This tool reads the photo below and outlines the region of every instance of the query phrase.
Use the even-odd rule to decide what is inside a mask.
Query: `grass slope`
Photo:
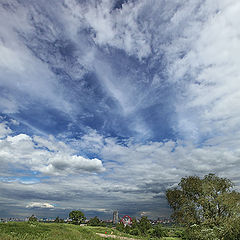
[[[121,237],[121,236],[138,239],[149,240],[149,238],[134,237],[130,235],[119,232],[119,231],[108,228],[100,227],[82,227],[69,224],[42,223],[13,222],[9,223],[0,223],[0,240],[100,240],[104,239],[111,240],[114,238],[102,238],[95,233],[103,233],[107,232],[107,234],[112,234]],[[176,238],[162,238],[168,240],[179,240]]]
[[[95,233],[88,229],[81,227],[73,225],[67,224],[60,224],[30,223],[2,223],[0,226],[0,239],[3,240],[98,240],[102,240],[102,238],[97,236]]]

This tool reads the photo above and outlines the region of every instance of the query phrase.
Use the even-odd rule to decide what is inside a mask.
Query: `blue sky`
[[[66,216],[71,209],[81,209],[89,217],[97,215],[103,218],[111,217],[113,210],[119,210],[120,214],[128,214],[134,216],[146,215],[152,218],[169,216],[171,212],[164,197],[166,189],[176,185],[182,177],[192,175],[202,176],[211,172],[232,179],[239,190],[240,182],[238,170],[240,166],[240,113],[239,109],[240,95],[240,62],[239,17],[240,3],[235,0],[212,1],[188,0],[181,1],[147,0],[136,1],[132,0],[64,0],[56,1],[34,0],[12,1],[2,0],[0,4],[0,172],[0,217],[27,216],[33,213],[40,217]]]

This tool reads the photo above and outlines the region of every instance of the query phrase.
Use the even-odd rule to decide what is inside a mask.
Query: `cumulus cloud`
[[[28,208],[40,208],[51,209],[55,208],[55,206],[51,204],[47,203],[35,202],[31,203],[30,203],[25,207]]]
[[[36,169],[45,174],[56,175],[60,175],[65,174],[63,175],[71,174],[75,174],[81,172],[103,172],[104,170],[101,160],[95,158],[93,159],[87,159],[83,157],[79,156],[72,156],[60,154],[57,154],[51,158],[49,158],[48,165],[43,167],[38,168]]]
[[[97,139],[103,139],[94,144],[93,148],[87,150],[95,152],[98,148],[98,153],[105,161],[105,165],[108,174],[111,178],[122,183],[112,187],[110,191],[115,191],[135,194],[142,192],[151,192],[153,195],[157,193],[164,193],[166,187],[178,182],[181,177],[192,175],[198,175],[202,176],[211,172],[215,173],[219,175],[231,178],[237,175],[237,170],[239,167],[240,152],[238,147],[240,140],[235,138],[234,145],[229,144],[225,141],[219,142],[218,137],[200,147],[195,144],[189,142],[173,141],[160,142],[136,143],[130,141],[123,144],[119,143],[117,139],[100,136],[95,133]],[[84,136],[79,144],[85,147],[89,145],[89,141],[93,133],[91,132],[89,137]]]
[[[233,180],[237,185],[239,181],[238,174],[240,154],[239,149],[231,146],[227,146],[224,142],[207,144],[200,147],[190,143],[178,142],[171,141],[163,142],[136,143],[129,141],[122,143],[116,138],[105,137],[95,132],[90,131],[88,135],[84,135],[78,142],[74,141],[72,146],[78,148],[85,149],[88,153],[97,154],[104,160],[104,168],[106,169],[104,176],[88,174],[83,177],[78,174],[72,174],[80,169],[81,174],[85,171],[87,165],[87,172],[91,167],[89,161],[92,161],[94,171],[103,167],[99,161],[94,159],[86,161],[80,157],[70,157],[66,160],[64,154],[61,157],[56,154],[49,156],[48,165],[43,166],[42,172],[49,176],[54,175],[56,176],[46,181],[42,180],[37,183],[37,189],[34,185],[28,184],[23,184],[19,181],[1,182],[1,191],[4,197],[8,198],[14,196],[20,201],[26,198],[37,203],[39,198],[45,201],[51,200],[62,209],[76,208],[77,210],[80,205],[82,210],[110,215],[111,210],[118,209],[122,212],[131,213],[135,215],[139,215],[143,212],[149,216],[156,216],[161,212],[165,217],[169,214],[166,203],[165,194],[166,188],[173,186],[178,183],[181,177],[192,175],[197,175],[202,176],[211,172],[223,177],[227,177]],[[17,136],[18,140],[24,141],[21,147],[23,151],[22,156],[26,158],[24,146],[31,143],[31,138],[24,136]],[[50,148],[50,143],[45,145]],[[16,139],[11,142],[18,142]],[[236,141],[240,142],[240,138]],[[61,174],[64,170],[65,174]]]
[[[14,164],[16,169],[28,169],[48,175],[60,175],[77,174],[83,172],[101,172],[105,170],[102,164],[101,160],[95,158],[93,159],[89,159],[75,154],[73,149],[72,149],[62,142],[56,140],[51,137],[48,139],[44,139],[38,136],[32,137],[26,134],[19,134],[14,136],[8,136],[5,138],[0,140],[0,147],[1,145],[0,156],[1,162],[7,164]]]

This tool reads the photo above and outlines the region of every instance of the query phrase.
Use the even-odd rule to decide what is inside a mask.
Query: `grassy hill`
[[[120,232],[114,229],[101,227],[88,227],[86,226],[82,227],[69,224],[42,223],[13,222],[8,223],[0,223],[0,240],[99,240],[106,239],[110,240],[114,239],[119,240],[123,237],[131,239],[138,239],[149,240],[149,238],[134,237]],[[105,237],[103,238],[95,233],[102,233],[108,235],[113,235],[118,236],[117,238]],[[177,240],[180,238],[162,238],[168,240]]]

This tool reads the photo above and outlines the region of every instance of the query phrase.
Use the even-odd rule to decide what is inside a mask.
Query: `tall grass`
[[[0,223],[0,239],[3,240],[98,240],[103,239],[98,236],[92,231],[87,228],[66,224],[61,224],[29,223]]]
[[[11,222],[7,223],[0,223],[0,240],[104,240],[102,239],[109,240],[113,240],[113,238],[102,238],[95,233],[103,233],[112,234],[118,236],[124,236],[133,239],[133,238],[145,240],[157,240],[157,238],[153,238],[136,236],[135,237],[131,235],[117,231],[118,230],[105,227],[92,227],[86,226],[82,227],[70,224],[43,223],[33,222],[35,223],[21,222]],[[167,237],[161,239],[168,240],[178,240],[181,238]],[[120,239],[115,238],[115,240],[119,240]]]

